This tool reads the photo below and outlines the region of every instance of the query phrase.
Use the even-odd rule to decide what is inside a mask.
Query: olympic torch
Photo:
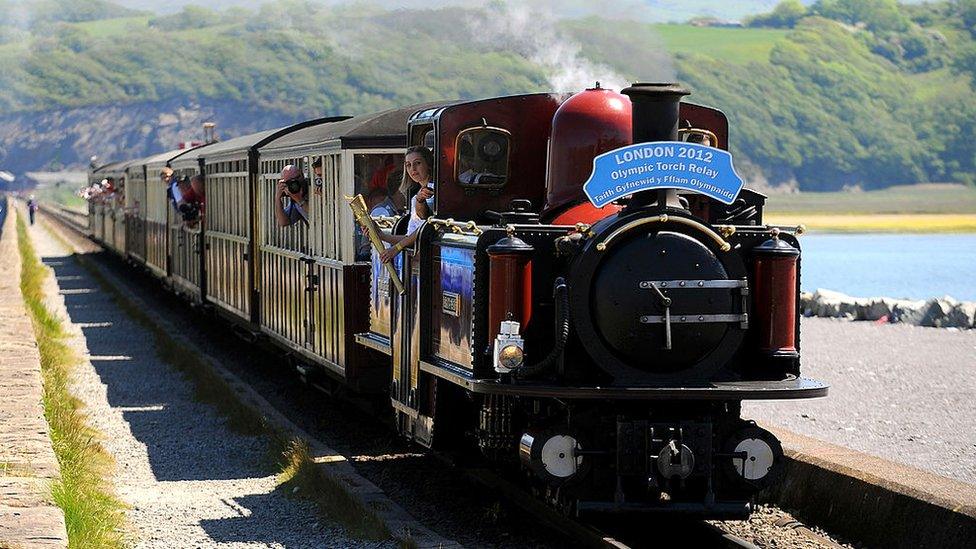
[[[379,253],[383,252],[385,248],[383,242],[379,236],[379,229],[375,222],[369,214],[364,199],[361,194],[357,194],[355,197],[351,198],[346,197],[353,212],[357,223],[361,226],[375,250]],[[390,280],[400,295],[406,291],[400,278],[392,261],[383,263],[389,275]]]

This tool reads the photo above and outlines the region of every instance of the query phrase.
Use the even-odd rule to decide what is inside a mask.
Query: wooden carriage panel
[[[201,299],[201,253],[202,233],[198,227],[192,228],[184,226],[177,216],[172,216],[179,221],[170,226],[169,240],[171,264],[171,281],[176,288],[198,301]]]
[[[114,211],[110,204],[103,204],[103,223],[102,227],[103,235],[103,242],[106,247],[112,250],[115,250],[114,239],[115,234],[114,229]]]
[[[104,204],[97,202],[93,203],[93,221],[92,232],[96,241],[100,242],[104,242]]]
[[[146,253],[145,228],[146,183],[144,165],[140,164],[128,168],[125,196],[125,248],[128,255],[144,262]]]
[[[309,329],[308,292],[310,269],[307,253],[308,243],[308,226],[300,222],[289,226],[278,227],[272,206],[281,170],[285,165],[299,163],[292,157],[261,161],[261,175],[258,182],[259,248],[259,259],[261,307],[260,325],[263,331],[276,335],[294,349],[309,352],[312,345]]]
[[[203,297],[201,282],[201,264],[203,245],[203,233],[198,222],[195,226],[189,226],[184,221],[179,213],[173,209],[172,205],[167,201],[169,224],[168,252],[170,259],[170,279],[174,288],[188,296],[195,301],[200,302]],[[184,160],[174,160],[172,167],[177,177],[191,177],[199,173],[199,160],[195,157]]]
[[[391,372],[387,360],[370,360],[374,352],[356,344],[356,335],[370,330],[369,310],[370,298],[370,265],[362,262],[344,266],[343,277],[343,293],[341,297],[343,330],[338,333],[342,336],[340,362],[344,367],[346,376],[359,390],[380,389],[390,386]]]
[[[208,162],[206,166],[207,209],[205,219],[205,235],[207,300],[243,319],[251,319],[251,295],[248,276],[250,245],[250,225],[248,216],[250,209],[249,161],[245,155]]]
[[[166,276],[168,272],[168,241],[167,232],[169,201],[166,191],[166,185],[159,179],[164,163],[147,164],[146,173],[146,200],[145,204],[146,212],[146,264],[149,269],[158,276]]]
[[[109,222],[106,229],[108,242],[111,249],[120,255],[125,255],[125,224],[124,207],[121,205],[114,205],[110,207],[108,216]]]
[[[294,348],[307,349],[309,342],[307,330],[308,322],[308,300],[307,296],[308,264],[301,255],[285,250],[266,247],[262,249],[262,279],[261,308],[262,312],[261,325],[262,329],[278,336]]]

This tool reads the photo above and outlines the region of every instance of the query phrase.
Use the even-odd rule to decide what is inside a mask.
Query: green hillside
[[[675,78],[693,88],[692,100],[719,107],[729,115],[737,166],[753,181],[790,185],[807,190],[834,190],[851,185],[866,188],[929,181],[976,182],[976,43],[973,38],[976,0],[956,0],[904,7],[891,0],[820,0],[807,7],[790,1],[741,28],[700,27],[684,24],[651,24],[590,17],[560,20],[512,11],[499,2],[482,9],[447,8],[388,11],[378,7],[317,5],[295,0],[280,0],[253,11],[234,9],[218,12],[194,6],[166,16],[115,9],[103,0],[33,0],[39,15],[0,23],[0,116],[95,105],[187,100],[228,100],[293,117],[353,114],[433,99],[468,98],[551,90],[558,74],[576,75],[576,87],[597,79],[606,82]]]
[[[758,62],[767,61],[775,45],[785,39],[788,31],[783,29],[698,27],[689,25],[655,25],[651,28],[663,41],[669,52],[676,54],[697,54],[735,63]]]

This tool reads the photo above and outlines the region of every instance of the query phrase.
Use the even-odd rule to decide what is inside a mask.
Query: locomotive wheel
[[[752,491],[761,490],[775,483],[782,475],[785,468],[783,462],[784,453],[780,442],[773,434],[752,424],[737,430],[725,441],[723,449],[726,455],[743,454],[745,458],[720,458],[725,461],[722,467],[726,476],[738,487]]]

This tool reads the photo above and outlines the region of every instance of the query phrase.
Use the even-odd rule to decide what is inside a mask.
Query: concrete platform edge
[[[761,495],[763,501],[775,503],[785,509],[798,509],[803,518],[837,535],[871,547],[939,548],[976,547],[976,486],[939,476],[911,467],[804,436],[770,425],[762,425],[781,439],[786,457],[786,472],[781,482]]]
[[[0,221],[2,228],[0,235],[0,442],[0,547],[67,547],[68,541],[63,511],[50,501],[50,485],[60,474],[44,414],[42,399],[43,391],[39,353],[34,332],[20,289],[21,260],[17,243],[16,216],[13,199],[0,196]]]

